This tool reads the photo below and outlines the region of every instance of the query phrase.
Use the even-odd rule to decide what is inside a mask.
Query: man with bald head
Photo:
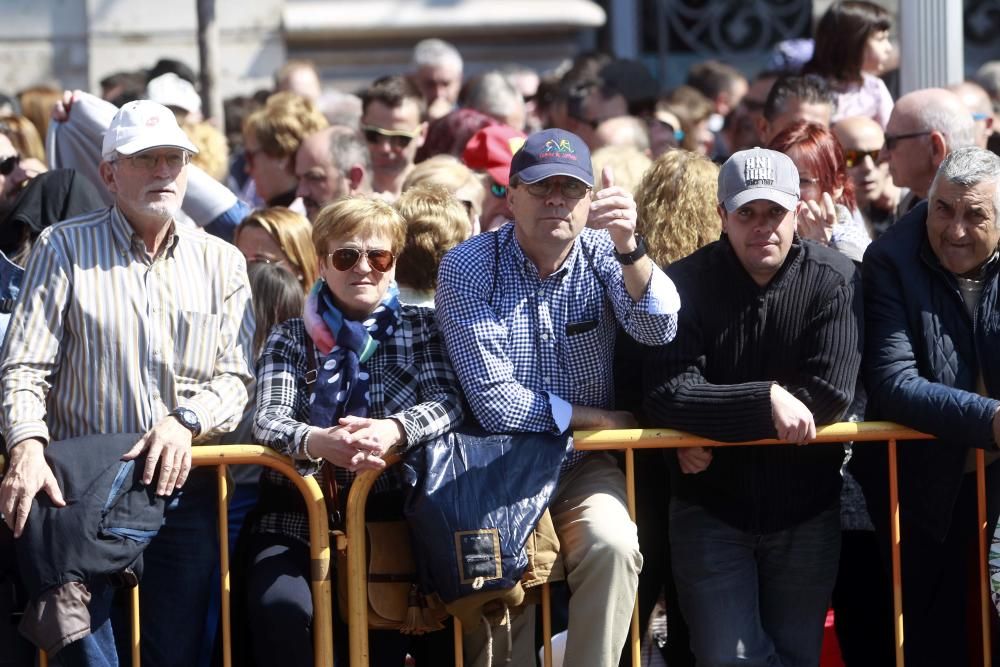
[[[593,151],[606,146],[626,146],[631,147],[648,156],[650,155],[650,137],[647,122],[634,116],[624,115],[605,120],[596,127],[594,133],[594,142],[590,147]]]
[[[972,81],[963,81],[948,88],[957,95],[970,112],[975,123],[976,131],[976,145],[982,148],[986,148],[994,131],[995,118],[992,102],[988,93],[982,86]]]
[[[889,176],[887,163],[879,158],[885,138],[882,128],[877,122],[868,117],[856,116],[842,119],[833,126],[832,130],[842,146],[848,171],[855,184],[855,192],[858,208],[876,237],[886,230],[895,220],[895,210],[900,200],[900,192]]]
[[[910,193],[901,200],[897,214],[901,216],[926,197],[938,168],[948,154],[959,148],[975,145],[975,126],[971,115],[957,95],[945,89],[929,88],[914,91],[903,96],[896,102],[885,131],[885,144],[882,157],[888,160],[890,176],[897,186],[910,189]]]
[[[331,126],[304,139],[296,154],[295,173],[298,180],[297,196],[301,197],[310,221],[314,221],[320,210],[325,206],[341,196],[371,192],[371,159],[366,143],[355,129],[342,126]]]

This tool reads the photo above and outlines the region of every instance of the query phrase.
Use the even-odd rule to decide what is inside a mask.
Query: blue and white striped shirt
[[[441,263],[435,302],[438,321],[448,352],[473,412],[484,428],[492,432],[564,432],[568,427],[572,404],[611,410],[614,406],[613,379],[613,352],[617,321],[636,340],[647,345],[667,344],[676,333],[679,298],[672,282],[656,266],[644,296],[637,302],[627,293],[621,266],[613,255],[613,244],[607,232],[584,228],[562,266],[543,280],[514,237],[514,225],[509,223],[495,232],[475,236],[449,252]],[[574,454],[568,464],[579,458]]]

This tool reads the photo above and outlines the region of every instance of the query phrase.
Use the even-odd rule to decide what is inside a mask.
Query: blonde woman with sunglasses
[[[303,318],[291,319],[274,328],[268,338],[257,366],[257,411],[253,430],[256,440],[296,459],[300,473],[335,479],[335,502],[345,503],[349,486],[357,472],[382,469],[387,451],[405,451],[454,428],[463,418],[459,386],[438,333],[432,309],[400,304],[395,281],[396,259],[406,240],[406,221],[391,205],[376,199],[345,198],[323,209],[314,223],[312,239],[319,261],[320,279],[308,297]],[[260,503],[250,542],[247,600],[254,655],[259,665],[312,665],[312,605],[309,584],[308,530],[302,501],[289,480],[266,470],[261,478]],[[445,632],[432,633],[417,641],[396,631],[372,631],[370,665],[402,667],[407,653],[430,651],[419,663],[437,665],[450,663],[450,636]],[[394,472],[382,476],[374,487],[376,497],[398,487]],[[335,647],[342,652],[348,646],[344,621],[335,617]],[[345,654],[338,656],[338,664],[348,664]]]

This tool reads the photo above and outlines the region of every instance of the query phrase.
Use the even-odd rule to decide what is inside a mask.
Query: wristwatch
[[[183,407],[177,407],[167,415],[177,419],[181,425],[191,431],[193,436],[199,435],[201,428],[200,422],[195,412],[189,408]]]
[[[636,249],[628,253],[623,254],[614,249],[614,255],[618,262],[623,265],[632,265],[647,254],[647,247],[644,239],[640,234],[635,234],[636,245]]]

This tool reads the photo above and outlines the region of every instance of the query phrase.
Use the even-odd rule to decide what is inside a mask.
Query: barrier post
[[[985,463],[984,449],[975,449],[976,465],[978,537],[980,600],[983,660],[986,666],[991,665],[991,607],[989,589],[989,577],[987,563],[989,546],[992,535],[988,535],[988,528],[986,500]]]
[[[222,643],[223,663],[224,667],[231,667],[232,661],[231,633],[230,576],[228,518],[228,505],[230,498],[230,490],[226,464],[221,464],[216,467],[217,487],[218,495],[217,499],[220,555],[220,598]]]
[[[551,592],[549,584],[547,580],[542,586],[541,593],[541,603],[543,634],[543,667],[553,667],[552,629],[551,614]]]
[[[901,541],[899,517],[897,460],[897,444],[895,439],[891,439],[887,442],[890,494],[889,510],[890,514],[890,539],[892,570],[893,602],[894,612],[895,650],[897,667],[904,667],[904,633],[902,599],[901,572],[901,558],[900,549]]]
[[[625,469],[627,506],[629,515],[632,521],[636,524],[637,517],[636,502],[635,473],[634,450],[630,447],[625,449]],[[640,624],[638,595],[637,593],[633,610],[630,628],[631,657],[632,667],[640,667],[641,661],[641,639],[639,633]]]

